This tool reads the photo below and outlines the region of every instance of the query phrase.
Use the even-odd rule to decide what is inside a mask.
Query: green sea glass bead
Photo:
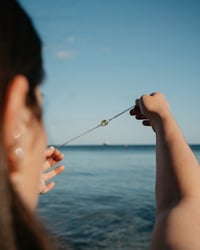
[[[108,125],[108,121],[106,120],[102,120],[101,122],[101,126],[105,126]]]

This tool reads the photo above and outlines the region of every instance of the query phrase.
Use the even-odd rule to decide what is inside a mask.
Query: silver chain
[[[127,109],[108,119],[102,120],[99,124],[94,127],[83,132],[79,135],[74,137],[71,139],[64,142],[63,144],[62,144],[58,146],[63,146],[68,144],[89,133],[98,128],[103,126],[107,126],[109,122],[130,110],[135,107],[133,106],[132,106]]]

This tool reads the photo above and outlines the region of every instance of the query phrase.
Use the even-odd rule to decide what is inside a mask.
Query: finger
[[[130,115],[143,114],[144,112],[142,110],[141,103],[141,99],[136,99],[134,108],[130,110]]]
[[[142,120],[146,119],[146,115],[145,117],[144,114],[136,114],[136,116],[135,116],[137,120]]]
[[[46,181],[53,178],[54,177],[59,174],[63,172],[64,170],[64,166],[62,165],[60,166],[59,166],[52,170],[47,173],[44,173],[43,176],[44,181]]]
[[[64,154],[59,152],[59,154],[52,158],[57,162],[63,160],[64,156]]]
[[[47,184],[42,192],[40,192],[40,194],[44,194],[48,192],[54,188],[55,184],[55,182],[51,182]]]
[[[133,115],[131,116],[138,114],[136,113],[140,113],[139,107],[137,106],[134,107],[134,108],[130,110],[130,115]]]
[[[151,124],[149,120],[143,120],[143,125],[146,126],[151,126]]]
[[[51,167],[57,163],[58,162],[63,160],[64,156],[64,154],[59,151],[60,150],[55,149],[52,155],[50,155],[52,156],[46,159],[48,161],[49,165],[49,167]]]
[[[57,166],[54,170],[56,174],[57,175],[63,172],[65,168],[64,165],[59,165],[61,166]]]
[[[135,106],[139,106],[139,99],[136,99],[135,102]]]
[[[45,157],[47,157],[47,158],[51,156],[53,153],[55,149],[53,146],[51,146],[47,148],[45,153]]]
[[[49,158],[48,159],[47,157],[46,162],[48,162],[48,167],[49,165],[48,169],[49,168],[55,165],[56,161],[51,157]],[[47,164],[46,163],[46,165],[47,165]]]
[[[146,95],[143,95],[143,97],[142,95],[138,101],[138,104],[141,114],[145,114],[144,113],[143,100]]]
[[[58,162],[56,161],[60,161],[64,158],[64,154],[59,151],[59,150],[52,146],[48,148],[47,149],[45,154],[46,158],[51,158],[55,161]]]
[[[61,161],[64,157],[64,154],[59,151],[58,149],[54,149],[53,154],[52,153],[51,157],[55,162]]]
[[[64,156],[65,155],[61,154],[60,155],[53,157],[51,157],[45,160],[48,161],[49,165],[49,167],[52,167],[53,166],[60,161],[63,160]]]

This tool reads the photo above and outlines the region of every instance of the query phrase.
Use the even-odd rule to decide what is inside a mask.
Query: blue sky
[[[200,1],[196,0],[61,0],[54,1],[50,0],[41,1],[36,0],[19,0],[31,16],[44,44],[44,64],[47,76],[42,90],[44,94],[44,116],[50,144],[59,144],[98,124],[101,120],[109,118],[134,104],[135,99],[146,93],[160,91],[165,94],[170,103],[172,112],[184,133],[188,143],[200,143],[200,13]],[[132,144],[155,143],[155,137],[150,128],[142,127],[140,123],[126,113],[117,119],[112,121],[107,127],[102,127],[79,139],[73,144],[101,144],[107,140],[112,144]]]

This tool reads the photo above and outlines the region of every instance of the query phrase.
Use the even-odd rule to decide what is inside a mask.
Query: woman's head
[[[46,232],[31,211],[35,206],[37,202],[40,175],[46,146],[46,138],[41,113],[41,97],[39,85],[43,78],[43,72],[41,52],[41,42],[28,16],[15,0],[1,0],[0,3],[0,210],[1,214],[0,219],[0,249],[18,250],[33,249],[47,250],[52,249],[52,244],[46,236]]]
[[[44,74],[43,70],[41,52],[41,42],[38,35],[33,26],[30,19],[15,0],[3,0],[0,4],[0,135],[1,145],[0,152],[5,164],[0,164],[0,184],[4,183],[5,187],[10,183],[29,207],[33,208],[36,204],[38,189],[38,181],[41,169],[40,167],[44,158],[44,150],[46,146],[46,141],[45,132],[42,121],[41,112],[41,96],[39,86]]]

